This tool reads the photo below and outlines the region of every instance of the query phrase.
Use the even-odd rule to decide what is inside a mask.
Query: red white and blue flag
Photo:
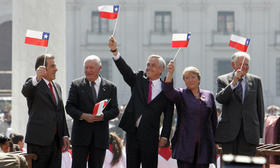
[[[119,5],[105,5],[103,6],[99,6],[98,9],[101,18],[110,19],[116,19],[118,16],[119,9]]]
[[[185,34],[173,34],[172,39],[172,48],[176,48],[187,47],[190,39],[191,34],[189,33]]]
[[[99,116],[103,113],[102,112],[108,104],[110,101],[110,99],[106,99],[104,100],[103,100],[95,104],[92,114],[95,116]]]
[[[43,32],[31,30],[28,29],[26,33],[25,42],[27,44],[42,46],[46,47],[48,46],[48,42],[50,34],[51,33],[45,32]]]
[[[249,38],[245,38],[240,36],[234,35],[232,33],[231,38],[229,44],[229,46],[241,51],[246,52],[248,48],[250,41],[250,39]]]

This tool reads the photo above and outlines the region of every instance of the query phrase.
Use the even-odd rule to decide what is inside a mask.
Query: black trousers
[[[45,146],[38,145],[27,143],[27,153],[35,153],[38,157],[38,159],[36,160],[32,160],[32,167],[35,168],[61,168],[61,156],[62,158],[61,150],[59,146],[59,143],[57,137],[56,140],[51,144],[53,145]]]
[[[243,155],[251,156],[255,156],[256,154],[256,149],[257,145],[248,143],[246,140],[245,135],[244,137],[243,124],[240,129],[239,133],[237,137],[234,141],[223,143],[221,143],[223,152],[223,154]]]
[[[127,164],[127,168],[140,168],[140,164],[142,164],[142,168],[157,168],[158,158],[158,142],[141,142],[141,141],[137,139],[137,135],[133,133],[127,133],[126,136],[127,143],[126,144],[126,152]]]
[[[72,145],[72,168],[86,168],[86,163],[88,159],[88,168],[102,168],[106,152],[106,149],[102,149],[93,147],[93,145],[89,146]]]
[[[188,163],[178,160],[177,161],[178,168],[209,168],[209,164],[192,164]]]

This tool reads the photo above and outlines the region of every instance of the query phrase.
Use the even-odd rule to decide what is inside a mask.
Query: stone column
[[[12,112],[11,110],[12,118],[12,130],[17,133],[25,134],[28,117],[28,110],[26,100],[21,92],[22,86],[27,78],[27,77],[35,75],[35,61],[38,56],[46,52],[54,54],[58,70],[56,80],[62,87],[63,96],[64,102],[66,98],[66,66],[65,43],[65,12],[66,4],[65,0],[13,0],[13,27],[12,50]],[[44,47],[24,44],[25,35],[27,29],[49,32],[50,33],[49,44],[47,49]]]

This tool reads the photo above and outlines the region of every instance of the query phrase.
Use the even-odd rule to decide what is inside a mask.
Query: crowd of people
[[[192,66],[186,67],[182,73],[182,79],[185,84],[185,88],[175,88],[173,84],[173,77],[176,65],[172,59],[168,64],[160,55],[150,55],[146,61],[146,70],[134,71],[125,60],[118,49],[117,41],[112,36],[107,43],[112,55],[112,59],[124,80],[130,88],[131,95],[125,108],[118,108],[117,91],[118,86],[101,76],[102,62],[99,56],[93,55],[86,57],[83,62],[84,74],[79,78],[72,81],[67,100],[64,107],[60,85],[54,81],[56,77],[57,68],[54,55],[50,54],[44,54],[38,57],[35,63],[35,69],[36,75],[28,78],[22,88],[22,94],[26,97],[29,117],[26,130],[25,141],[27,145],[27,153],[35,153],[39,158],[32,161],[32,168],[58,168],[62,167],[83,168],[120,168],[124,167],[133,168],[153,168],[162,167],[163,161],[179,168],[207,168],[216,164],[216,148],[221,147],[224,154],[255,156],[256,148],[264,134],[264,119],[265,119],[262,87],[261,80],[258,76],[248,73],[249,69],[250,54],[243,52],[237,52],[232,55],[232,72],[217,77],[217,93],[213,94],[211,91],[200,88],[200,82],[203,77],[198,68]],[[24,152],[23,143],[23,136],[14,135],[6,140],[0,140],[1,152],[10,152],[14,149]],[[104,100],[110,100],[100,115],[92,115],[93,109],[97,103]],[[71,138],[68,130],[65,113],[69,114],[73,120]],[[115,119],[118,127],[110,127],[110,121]],[[165,69],[169,70],[164,80],[160,78]],[[177,122],[173,123],[174,110]],[[220,103],[221,107],[216,107],[216,101]],[[114,129],[116,134],[109,132]],[[176,123],[175,130],[171,129]],[[278,112],[271,112],[277,116]],[[118,129],[124,130],[125,134]]]

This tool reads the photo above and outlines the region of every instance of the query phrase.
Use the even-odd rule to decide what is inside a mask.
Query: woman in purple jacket
[[[172,80],[174,71],[175,69],[173,60],[172,59],[168,65],[168,73],[164,85],[163,90],[167,97],[172,101],[176,103],[177,110],[178,116],[177,122],[176,131],[172,140],[172,152],[173,158],[177,159],[178,168],[208,168],[210,163],[216,163],[216,148],[214,138],[217,122],[217,118],[216,107],[214,97],[210,91],[199,89],[200,79],[200,74],[199,70],[195,67],[187,67],[183,72],[183,79],[187,88],[183,89],[174,89]]]

